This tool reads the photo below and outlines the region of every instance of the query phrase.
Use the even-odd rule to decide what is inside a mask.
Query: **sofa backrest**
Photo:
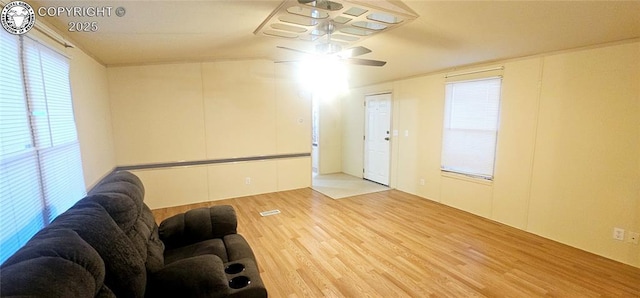
[[[95,202],[103,206],[126,235],[131,239],[139,253],[145,261],[147,270],[150,274],[163,268],[164,264],[164,260],[163,256],[164,246],[158,235],[158,227],[151,211],[148,206],[144,203],[144,187],[141,180],[133,174],[127,171],[120,171],[111,174],[106,177],[90,191],[88,195],[83,201],[88,202]]]
[[[103,206],[126,235],[131,239],[139,253],[145,261],[146,265],[147,271],[151,273],[161,269],[164,265],[164,260],[163,256],[164,246],[158,235],[158,227],[151,211],[148,206],[144,203],[144,187],[141,180],[135,175],[127,171],[120,171],[111,174],[106,177],[90,191],[87,197],[83,200],[89,202],[95,202]]]

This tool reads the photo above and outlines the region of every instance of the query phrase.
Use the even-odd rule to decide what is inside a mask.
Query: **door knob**
[[[389,137],[385,137],[385,140],[388,141],[391,139]]]

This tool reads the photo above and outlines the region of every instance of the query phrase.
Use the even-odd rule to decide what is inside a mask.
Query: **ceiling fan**
[[[371,50],[363,46],[359,46],[346,49],[342,49],[342,47],[339,43],[331,41],[331,35],[335,30],[335,25],[332,20],[326,22],[324,27],[327,37],[327,41],[316,45],[315,48],[315,52],[310,52],[281,46],[277,46],[277,48],[312,56],[331,57],[337,58],[339,60],[349,64],[379,67],[386,65],[386,61],[357,58],[354,57],[366,54],[372,52]],[[277,63],[300,62],[296,60],[290,61],[275,61]]]

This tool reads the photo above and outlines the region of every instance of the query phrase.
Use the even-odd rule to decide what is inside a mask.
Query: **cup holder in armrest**
[[[246,276],[237,276],[229,280],[229,287],[233,289],[239,289],[243,288],[247,286],[251,283],[250,279]]]
[[[260,277],[260,273],[254,260],[250,258],[244,258],[240,259],[235,259],[229,262],[225,263],[222,269],[227,278],[228,284],[229,297],[256,297],[266,298],[267,294],[266,289]]]
[[[245,270],[245,266],[241,263],[234,263],[227,265],[224,270],[226,274],[237,274]]]

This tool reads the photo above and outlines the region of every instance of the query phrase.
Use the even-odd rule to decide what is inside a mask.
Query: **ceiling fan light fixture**
[[[340,32],[345,36],[350,36],[354,38],[339,38],[349,46],[361,41],[370,36],[393,29],[408,23],[419,16],[400,0],[377,0],[373,1],[353,0],[294,0],[283,0],[273,12],[254,30],[254,34],[280,37],[276,34],[266,34],[264,30],[283,30],[291,27],[280,27],[284,29],[271,26],[276,23],[282,23],[301,27],[307,30],[298,34],[297,40],[304,41],[312,41],[316,40],[315,34],[321,30],[328,34]]]
[[[367,12],[369,10],[358,7],[352,7],[350,8],[343,13],[351,16],[358,17],[363,14]]]
[[[342,59],[346,59],[350,58],[354,56],[354,49],[347,49],[337,54],[338,57]]]
[[[315,26],[318,24],[318,20],[301,16],[297,15],[283,15],[278,18],[279,21],[287,23],[305,26]]]
[[[375,33],[375,31],[368,30],[352,27],[345,27],[347,28],[343,28],[339,31],[341,32],[354,35],[361,36],[367,36],[371,35]]]
[[[284,31],[270,30],[265,30],[264,33],[265,34],[267,35],[279,37],[291,39],[298,38],[298,34],[293,33]]]
[[[336,23],[341,24],[345,24],[352,20],[353,19],[349,18],[342,16],[338,16],[332,19]]]
[[[312,42],[317,40],[317,39],[321,37],[317,35],[307,35],[303,36],[300,36],[299,39],[305,41]]]
[[[373,30],[378,31],[386,29],[387,27],[386,25],[379,23],[372,22],[366,21],[357,21],[359,22],[354,22],[352,25],[356,27]]]
[[[329,13],[313,8],[304,7],[298,6],[292,6],[288,8],[287,7],[287,12],[291,14],[298,15],[315,19],[325,19],[329,17]]]
[[[384,13],[372,13],[367,16],[367,19],[384,23],[391,24],[396,24],[400,23],[404,20],[403,19],[396,16]]]
[[[298,66],[298,74],[299,82],[305,91],[308,91],[321,98],[333,98],[345,94],[348,90],[348,71],[344,61],[335,56],[328,56],[314,57],[311,59],[303,60]]]
[[[328,43],[321,43],[316,45],[316,53],[322,54],[326,54],[330,55],[341,51],[342,50],[342,46],[336,43],[332,42]]]
[[[271,24],[271,27],[274,29],[292,32],[298,33],[302,33],[307,31],[307,29],[300,27],[284,24],[278,23],[274,23],[276,24]]]
[[[328,33],[322,30],[316,29],[313,30],[309,32],[309,33],[314,36],[323,36]]]
[[[350,42],[354,42],[358,40],[360,38],[353,36],[349,35],[337,34],[333,34],[332,37],[332,39],[336,40],[340,40]]]
[[[298,0],[298,3],[322,9],[332,11],[337,11],[343,9],[343,5],[341,3],[327,0],[318,0],[314,1],[306,0]]]
[[[305,47],[312,50],[298,50],[284,46],[278,46],[277,48],[289,50],[318,59],[323,59],[328,56],[339,61],[342,66],[349,64],[367,66],[382,66],[387,63],[379,60],[356,58],[352,58],[372,52],[363,46],[353,47],[355,43],[362,41],[371,36],[394,29],[415,19],[418,15],[400,0],[379,0],[373,1],[351,0],[315,0],[283,0],[281,4],[268,16],[253,33],[257,35],[272,36],[313,43]],[[299,62],[301,60],[275,60],[276,63]],[[273,25],[279,23],[283,25]]]

